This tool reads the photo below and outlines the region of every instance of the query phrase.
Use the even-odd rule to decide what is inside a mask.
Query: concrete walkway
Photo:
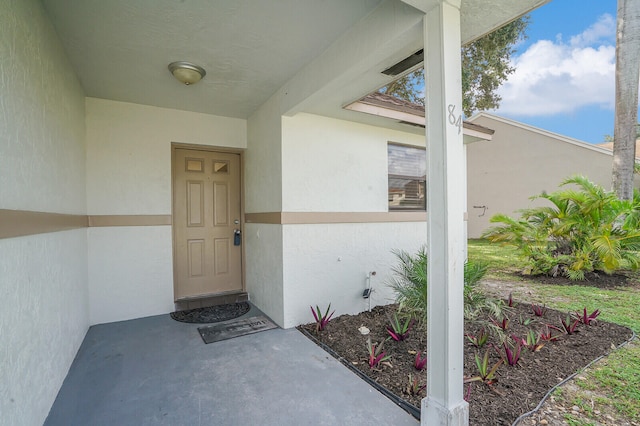
[[[179,323],[164,315],[90,327],[46,421],[47,426],[95,425],[302,425],[417,425],[417,421],[351,372],[295,329],[276,329],[205,345],[197,331],[198,325]]]

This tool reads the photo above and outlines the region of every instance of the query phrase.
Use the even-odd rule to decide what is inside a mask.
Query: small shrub
[[[464,264],[464,317],[468,320],[473,320],[482,314],[486,313],[496,316],[501,316],[503,313],[504,301],[488,297],[477,285],[486,274],[488,267],[487,263],[477,262],[469,260]]]
[[[545,274],[553,276],[564,276],[572,280],[584,280],[587,272],[602,271],[608,274],[623,269],[637,269],[640,265],[640,192],[635,192],[633,200],[619,200],[614,192],[605,190],[582,176],[574,176],[564,180],[561,186],[574,185],[577,189],[562,189],[549,194],[545,192],[531,199],[546,199],[552,205],[521,210],[521,218],[517,220],[502,214],[491,217],[491,222],[499,224],[488,229],[483,235],[492,242],[502,242],[514,245],[528,261],[523,273],[528,274]]]
[[[426,324],[427,314],[427,294],[428,290],[427,269],[427,257],[426,248],[422,247],[415,255],[401,250],[393,252],[399,263],[392,268],[393,276],[390,285],[395,293],[400,309],[417,319],[421,324]],[[487,265],[479,262],[467,261],[464,265],[464,310],[466,319],[472,319],[478,316],[480,312],[487,311],[494,315],[499,316],[502,312],[503,301],[498,301],[487,297],[482,291],[477,288],[477,283],[483,278],[487,271]]]
[[[414,256],[405,251],[401,250],[392,252],[398,260],[398,264],[392,268],[393,276],[391,286],[395,293],[400,309],[405,311],[426,323],[427,301],[427,257],[426,248],[422,247]]]

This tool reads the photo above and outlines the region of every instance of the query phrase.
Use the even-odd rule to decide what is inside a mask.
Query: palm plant
[[[492,316],[500,317],[507,308],[502,300],[497,299],[490,297],[477,286],[480,281],[486,274],[488,267],[486,263],[468,260],[464,265],[464,318],[470,320],[474,320],[482,313],[487,313]]]
[[[415,256],[405,251],[393,251],[399,262],[392,270],[393,274],[391,285],[396,294],[400,309],[420,320],[422,324],[426,324],[427,312],[427,258],[426,247],[421,247]],[[481,311],[487,311],[496,316],[501,316],[503,302],[488,297],[475,286],[483,278],[487,271],[487,265],[479,262],[467,261],[464,266],[464,288],[465,318],[474,319]]]
[[[426,319],[427,305],[427,255],[425,247],[421,247],[415,255],[413,255],[403,250],[392,251],[397,258],[398,264],[392,268],[393,275],[391,285],[396,294],[400,309],[420,319]]]
[[[505,215],[495,215],[490,222],[501,224],[488,229],[483,236],[494,242],[502,242],[515,245],[526,260],[525,274],[537,274],[562,275],[574,280],[584,280],[586,272],[599,271],[610,273],[623,269],[637,269],[640,265],[638,253],[640,249],[640,194],[636,193],[633,201],[619,200],[613,192],[606,191],[598,185],[581,176],[573,176],[562,182],[561,186],[575,185],[577,189],[571,188],[559,190],[550,194],[545,193],[532,197],[532,199],[546,199],[551,205],[521,210],[521,219],[514,219]]]

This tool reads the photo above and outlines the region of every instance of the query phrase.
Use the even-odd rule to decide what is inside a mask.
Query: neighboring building
[[[598,144],[597,146],[604,148],[611,151],[613,150],[613,142],[605,142],[607,143]],[[640,159],[640,139],[636,139],[636,159]]]
[[[590,144],[487,113],[480,113],[469,119],[470,122],[495,129],[492,141],[470,145],[467,149],[468,196],[468,237],[477,238],[491,225],[489,220],[493,215],[501,213],[517,217],[518,210],[540,205],[545,200],[529,200],[532,196],[557,190],[561,182],[568,177],[576,174],[583,175],[607,189],[611,189],[612,161],[612,151],[605,146]],[[640,182],[636,175],[636,185]]]

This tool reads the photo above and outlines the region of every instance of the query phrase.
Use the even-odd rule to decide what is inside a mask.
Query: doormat
[[[264,316],[255,316],[241,319],[227,323],[203,327],[199,327],[198,330],[203,340],[206,344],[264,331],[279,327]]]
[[[237,318],[249,312],[250,306],[248,302],[240,302],[242,303],[226,304],[213,306],[182,311],[173,312],[170,314],[173,319],[177,321],[189,323],[213,323],[225,321]]]

